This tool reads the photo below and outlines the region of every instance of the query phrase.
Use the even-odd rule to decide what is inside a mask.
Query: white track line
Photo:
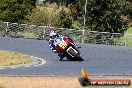
[[[32,67],[28,65],[26,66],[24,67]]]
[[[46,64],[46,61],[43,59],[41,58],[37,58],[42,61],[41,64],[35,65],[36,66],[40,66]]]
[[[3,69],[5,68],[0,68],[0,70]]]
[[[9,68],[13,68],[13,69],[18,67],[14,66]]]
[[[39,64],[32,64],[32,62],[27,64],[28,65],[24,64],[26,65],[22,65],[10,66],[0,67],[0,70],[8,68],[12,68],[13,69],[21,67],[26,67],[39,66],[46,64],[46,61],[44,59],[32,56],[30,56],[32,59],[38,61],[36,60],[40,60],[42,62]],[[28,56],[30,55],[25,55]]]

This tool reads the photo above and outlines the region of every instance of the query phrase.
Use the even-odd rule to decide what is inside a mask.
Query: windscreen
[[[60,37],[58,37],[54,39],[54,43],[55,45],[59,44],[62,40],[62,38]]]

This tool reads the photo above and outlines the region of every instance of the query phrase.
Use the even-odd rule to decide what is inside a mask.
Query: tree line
[[[53,16],[51,13],[50,17],[46,17],[49,18],[45,21],[40,18],[43,17],[49,16],[50,15],[46,13],[48,12],[43,11],[42,13],[37,13],[36,18],[37,18],[37,14],[39,18],[37,19],[41,19],[41,21],[37,21],[36,24],[43,25],[41,24],[46,25],[46,21],[49,19],[51,19],[50,24],[51,24],[50,26],[62,27],[67,28],[82,29],[84,24],[84,14],[86,18],[86,23],[85,30],[100,31],[114,32],[112,33],[118,32],[123,33],[127,30],[129,21],[131,21],[132,17],[132,5],[129,1],[123,0],[87,0],[88,1],[86,9],[86,14],[84,13],[85,11],[85,4],[86,0],[48,0],[44,0],[44,6],[46,2],[47,3],[54,3],[59,6],[68,8],[69,10],[68,12],[64,10],[64,8],[62,8],[62,10],[57,13],[56,12]],[[36,0],[0,0],[0,20],[3,21],[16,22],[20,23],[25,22],[35,23],[33,19],[31,18],[34,17],[35,17],[32,13],[36,12],[38,12],[32,9],[36,8]],[[56,20],[52,20],[51,18],[56,18]],[[45,16],[42,15],[45,14]],[[54,24],[52,23],[53,21],[54,23]]]

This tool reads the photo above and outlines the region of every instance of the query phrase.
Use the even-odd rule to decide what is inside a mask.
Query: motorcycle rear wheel
[[[70,56],[67,52],[67,54],[66,57],[71,60],[74,61],[83,61],[82,57],[79,55],[80,54],[73,51],[74,50],[69,50],[69,53],[75,57]]]

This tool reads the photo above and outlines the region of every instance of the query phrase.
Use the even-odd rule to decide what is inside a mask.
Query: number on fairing
[[[66,42],[64,40],[62,41],[61,42],[59,45],[61,48],[65,49],[67,46]]]

